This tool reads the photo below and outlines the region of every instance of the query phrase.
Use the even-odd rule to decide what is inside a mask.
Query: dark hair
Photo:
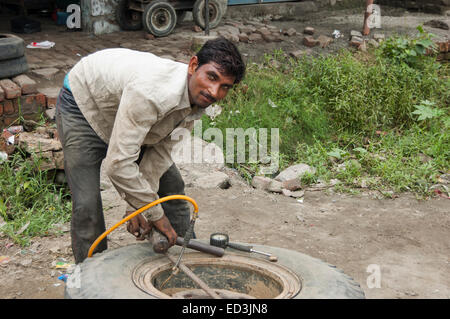
[[[208,40],[199,51],[196,55],[198,59],[198,66],[212,62],[216,63],[224,74],[230,76],[235,76],[235,84],[239,83],[242,79],[245,73],[245,65],[237,48],[232,42],[220,36],[219,38]]]

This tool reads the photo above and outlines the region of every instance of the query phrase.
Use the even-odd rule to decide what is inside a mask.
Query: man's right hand
[[[170,247],[176,244],[177,234],[173,228],[170,222],[166,216],[164,215],[161,219],[152,222],[153,226],[155,227],[168,238],[169,243]]]

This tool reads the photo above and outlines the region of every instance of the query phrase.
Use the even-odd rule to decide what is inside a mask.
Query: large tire
[[[216,0],[209,0],[209,15],[210,13],[209,22],[209,28],[212,29],[219,25],[223,16],[223,5]],[[205,30],[205,21],[204,16],[205,0],[196,0],[193,7],[192,13],[194,22],[199,26]]]
[[[175,27],[177,23],[177,14],[175,9],[170,3],[163,1],[156,0],[148,4],[145,9],[142,17],[145,30],[155,36],[159,37],[163,37],[168,35],[172,32]]]
[[[129,31],[134,31],[141,30],[143,26],[142,23],[142,15],[139,11],[130,10],[128,7],[128,0],[119,0],[116,11],[116,19],[118,23],[122,30]]]
[[[0,79],[11,77],[27,72],[29,68],[26,60],[25,56],[20,56],[22,57],[6,60],[0,60]]]
[[[17,58],[24,56],[25,48],[24,42],[22,38],[16,36],[11,34],[0,34],[0,61],[5,60]]]
[[[65,291],[65,297],[72,299],[107,299],[126,298],[137,299],[146,298],[155,299],[155,297],[145,293],[135,286],[131,278],[133,270],[137,265],[145,259],[152,258],[157,259],[166,257],[153,252],[150,243],[141,243],[103,252],[95,255],[77,266],[78,270],[69,276]],[[268,252],[278,257],[278,263],[296,273],[301,278],[302,288],[294,299],[360,299],[365,297],[364,293],[354,280],[333,266],[301,253],[285,249],[258,245],[253,245],[255,250]],[[248,256],[248,254],[227,248],[226,254],[230,253]],[[181,247],[172,247],[173,252],[178,254]],[[73,284],[78,282],[79,286]]]

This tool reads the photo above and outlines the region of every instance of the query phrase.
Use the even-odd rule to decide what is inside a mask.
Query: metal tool
[[[265,252],[258,251],[253,249],[253,246],[250,246],[234,243],[229,242],[229,237],[227,234],[221,233],[215,233],[210,236],[210,244],[217,247],[224,248],[228,247],[242,251],[253,253],[261,254],[266,256],[269,257],[270,261],[274,262],[279,261],[277,257]]]
[[[186,247],[192,249],[209,254],[220,257],[224,255],[225,250],[223,248],[210,245],[194,240],[190,240]],[[163,254],[167,252],[169,248],[169,245],[167,237],[158,231],[152,230],[151,234],[149,239],[153,246],[153,250],[157,253]],[[184,242],[184,237],[177,237],[176,245],[182,246]]]

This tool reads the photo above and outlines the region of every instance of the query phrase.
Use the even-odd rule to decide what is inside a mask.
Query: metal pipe
[[[208,36],[209,36],[209,0],[205,0],[205,35]]]
[[[197,284],[210,296],[214,299],[223,299],[215,292],[202,280],[186,266],[182,263],[181,262],[177,264],[179,268],[180,269]],[[166,253],[167,258],[173,263],[176,264],[177,260],[168,254]]]

